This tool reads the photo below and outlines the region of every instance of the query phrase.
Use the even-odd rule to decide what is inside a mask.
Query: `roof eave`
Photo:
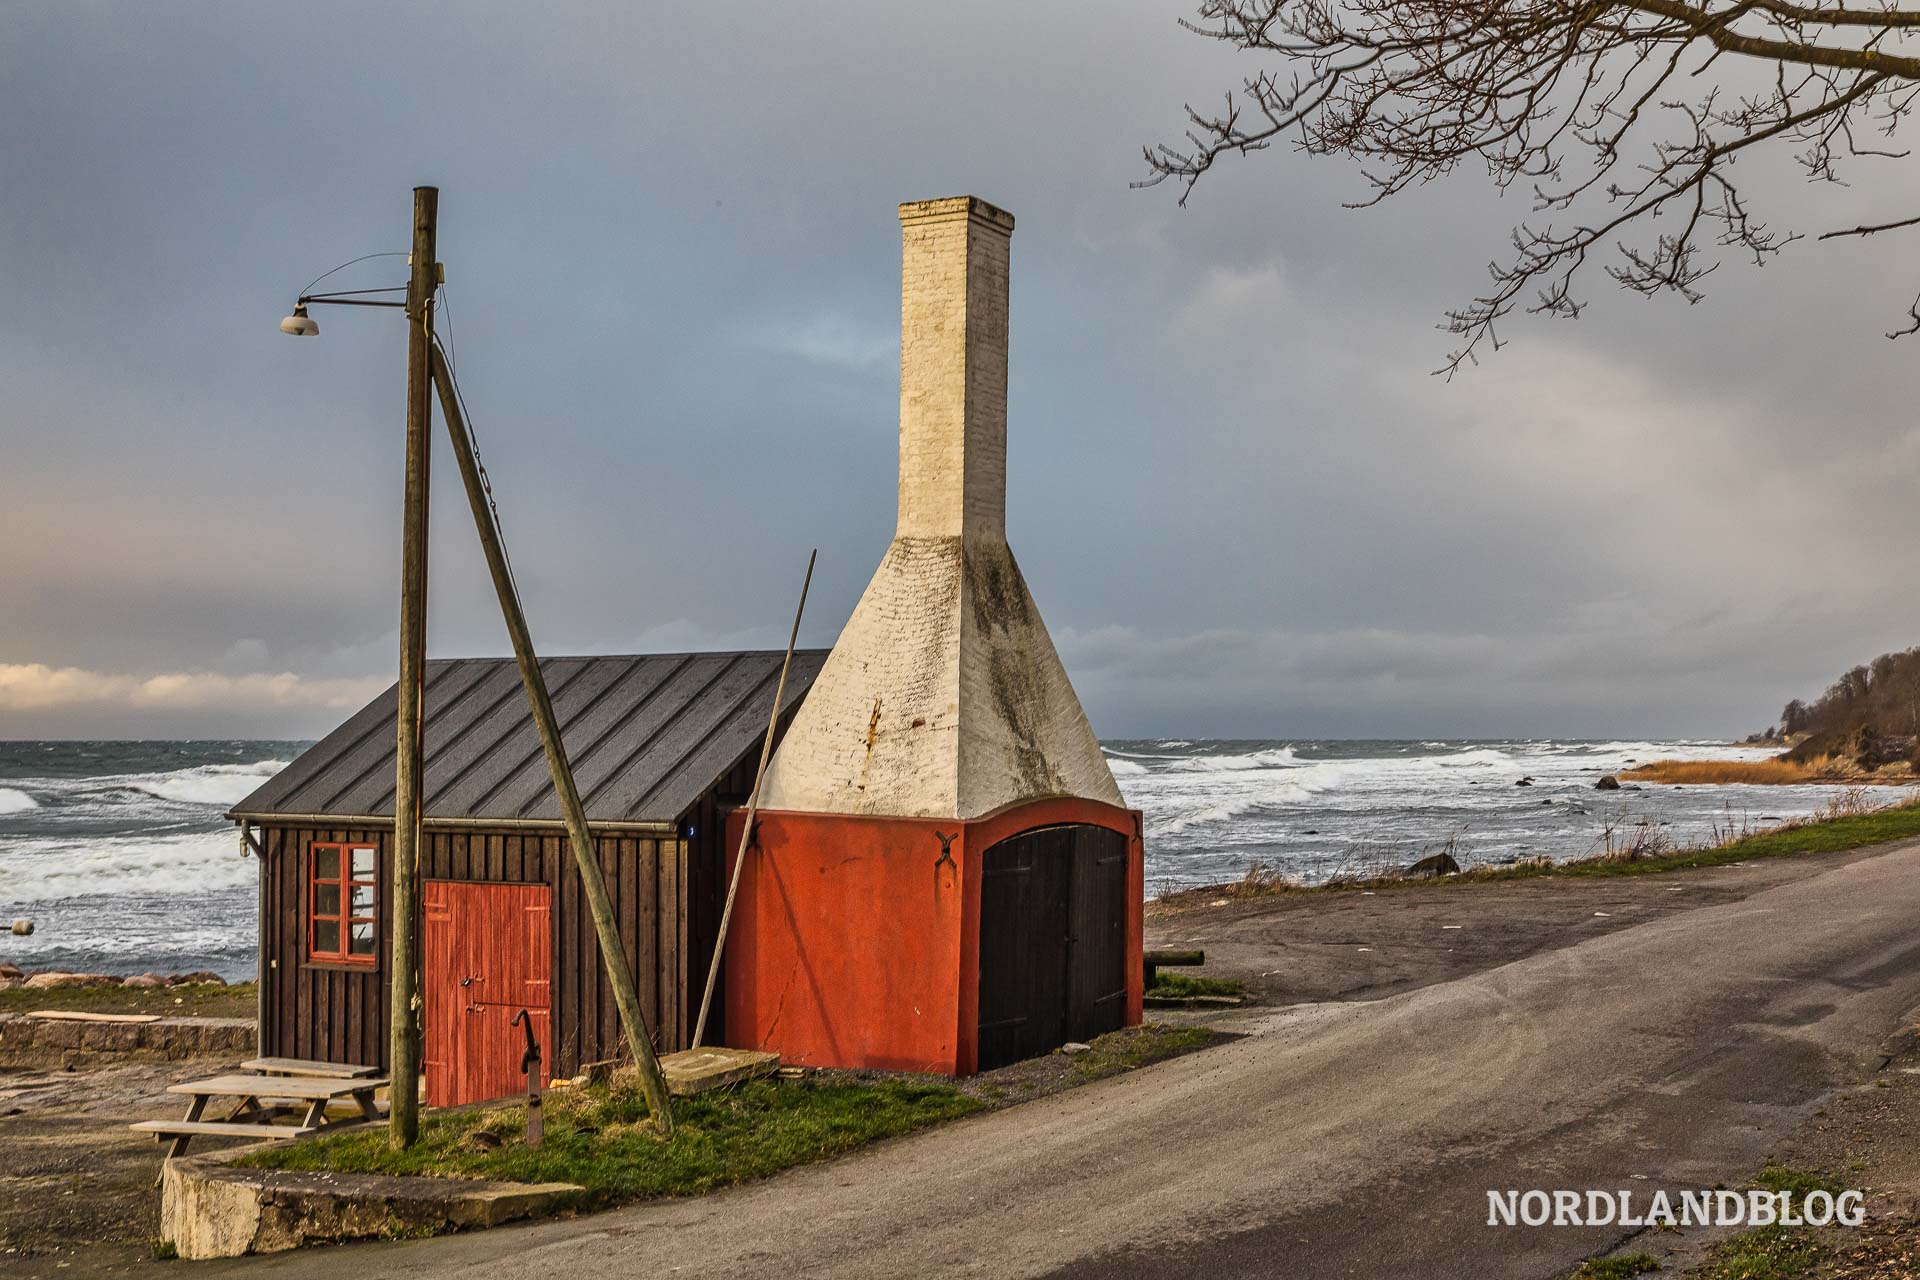
[[[223,816],[231,822],[308,826],[359,826],[391,828],[394,822],[392,815],[305,814],[230,810]],[[564,833],[567,826],[559,820],[471,817],[427,817],[422,820],[423,827],[437,829],[500,830],[504,829]],[[675,822],[656,820],[588,820],[588,829],[594,833],[628,833],[662,835],[676,835],[679,829]]]

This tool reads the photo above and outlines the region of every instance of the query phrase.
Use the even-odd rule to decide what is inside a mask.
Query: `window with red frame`
[[[309,849],[308,952],[311,961],[373,965],[376,960],[376,907],[377,851],[373,846],[315,842]]]

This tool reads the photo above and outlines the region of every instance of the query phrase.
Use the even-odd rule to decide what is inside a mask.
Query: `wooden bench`
[[[379,1067],[354,1064],[280,1057],[249,1058],[238,1065],[241,1069],[271,1075],[343,1079],[361,1079],[381,1075]]]
[[[211,1121],[200,1120],[188,1121],[151,1120],[134,1123],[129,1126],[134,1131],[153,1133],[162,1137],[208,1136],[278,1140],[296,1138],[316,1131],[308,1128],[268,1125],[255,1122]]]
[[[268,1141],[299,1137],[382,1119],[372,1094],[389,1083],[385,1076],[358,1074],[345,1078],[304,1075],[272,1075],[257,1073],[231,1073],[169,1086],[167,1092],[192,1097],[186,1115],[179,1121],[142,1121],[129,1126],[135,1131],[152,1133],[161,1141],[170,1143],[166,1159],[182,1156],[194,1136],[255,1138]],[[238,1103],[224,1120],[204,1120],[202,1115],[211,1098],[233,1097]],[[328,1121],[326,1111],[332,1103],[351,1103],[359,1113],[348,1120]],[[305,1105],[305,1117],[292,1126],[274,1124],[281,1117]],[[302,1060],[277,1060],[304,1066]]]

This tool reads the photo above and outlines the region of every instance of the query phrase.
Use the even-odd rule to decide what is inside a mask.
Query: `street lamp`
[[[539,666],[449,363],[433,335],[434,298],[445,277],[436,257],[437,188],[418,187],[415,198],[409,286],[315,294],[303,290],[280,330],[292,336],[316,336],[319,326],[306,313],[310,303],[397,308],[407,312],[409,344],[399,675],[396,705],[397,750],[390,933],[390,1128],[394,1145],[408,1147],[417,1139],[421,1009],[417,940],[426,612],[428,468],[431,401],[437,388],[470,505],[548,764],[608,979],[657,1131],[670,1138],[673,1126],[667,1087],[655,1051],[544,677]],[[404,302],[369,296],[404,293]],[[349,262],[313,280],[311,287]]]
[[[307,304],[303,302],[295,305],[292,314],[280,322],[280,330],[284,333],[296,336],[318,336],[319,325],[308,316]]]
[[[394,308],[405,309],[409,304],[404,301],[372,299],[364,296],[374,294],[408,293],[409,286],[389,287],[316,294],[304,293],[297,298],[292,314],[281,321],[279,327],[282,332],[294,336],[317,336],[320,326],[308,316],[308,307],[312,304]],[[429,288],[436,288],[440,281],[437,267]],[[427,331],[430,338],[431,326],[428,321]]]

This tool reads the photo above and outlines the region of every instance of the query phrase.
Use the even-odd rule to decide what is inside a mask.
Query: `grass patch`
[[[171,1017],[257,1017],[257,984],[249,982],[229,985],[193,984],[161,988],[137,988],[113,987],[34,990],[15,988],[0,992],[0,1013],[24,1013],[42,1009],[101,1013],[148,1014]]]
[[[1690,1275],[1698,1280],[1787,1280],[1804,1275],[1820,1261],[1826,1251],[1807,1230],[1775,1225],[1751,1229],[1716,1245],[1698,1270]],[[1752,1185],[1769,1191],[1790,1193],[1796,1203],[1802,1203],[1809,1192],[1822,1191],[1837,1195],[1845,1186],[1821,1173],[1768,1162]]]
[[[1640,1253],[1609,1258],[1589,1259],[1572,1275],[1572,1280],[1623,1280],[1661,1269],[1658,1260],[1651,1255]]]
[[[1816,1242],[1799,1231],[1775,1226],[1751,1229],[1717,1245],[1710,1251],[1705,1262],[1693,1275],[1699,1280],[1792,1280],[1807,1273],[1821,1258],[1823,1250]]]
[[[639,1094],[597,1086],[548,1094],[545,1143],[537,1149],[524,1146],[524,1110],[518,1107],[427,1116],[417,1145],[401,1152],[390,1147],[383,1129],[288,1144],[245,1159],[247,1167],[580,1184],[588,1206],[655,1197],[696,1194],[837,1155],[860,1145],[968,1114],[985,1105],[949,1086],[888,1081],[876,1084],[821,1083],[760,1080],[733,1089],[673,1100],[676,1129],[672,1140],[661,1141],[647,1123],[645,1101]]]
[[[1796,1203],[1803,1203],[1807,1195],[1815,1191],[1823,1191],[1836,1196],[1846,1189],[1846,1185],[1820,1173],[1796,1169],[1769,1162],[1754,1181],[1756,1186],[1774,1192],[1789,1192]]]
[[[1221,1038],[1214,1030],[1201,1027],[1186,1027],[1149,1023],[1136,1028],[1107,1034],[1095,1039],[1087,1051],[1074,1055],[1069,1059],[1076,1082],[1096,1080],[1211,1045]]]
[[[1241,996],[1247,991],[1243,983],[1232,980],[1157,971],[1155,984],[1144,992],[1147,997],[1180,998],[1198,996]]]

